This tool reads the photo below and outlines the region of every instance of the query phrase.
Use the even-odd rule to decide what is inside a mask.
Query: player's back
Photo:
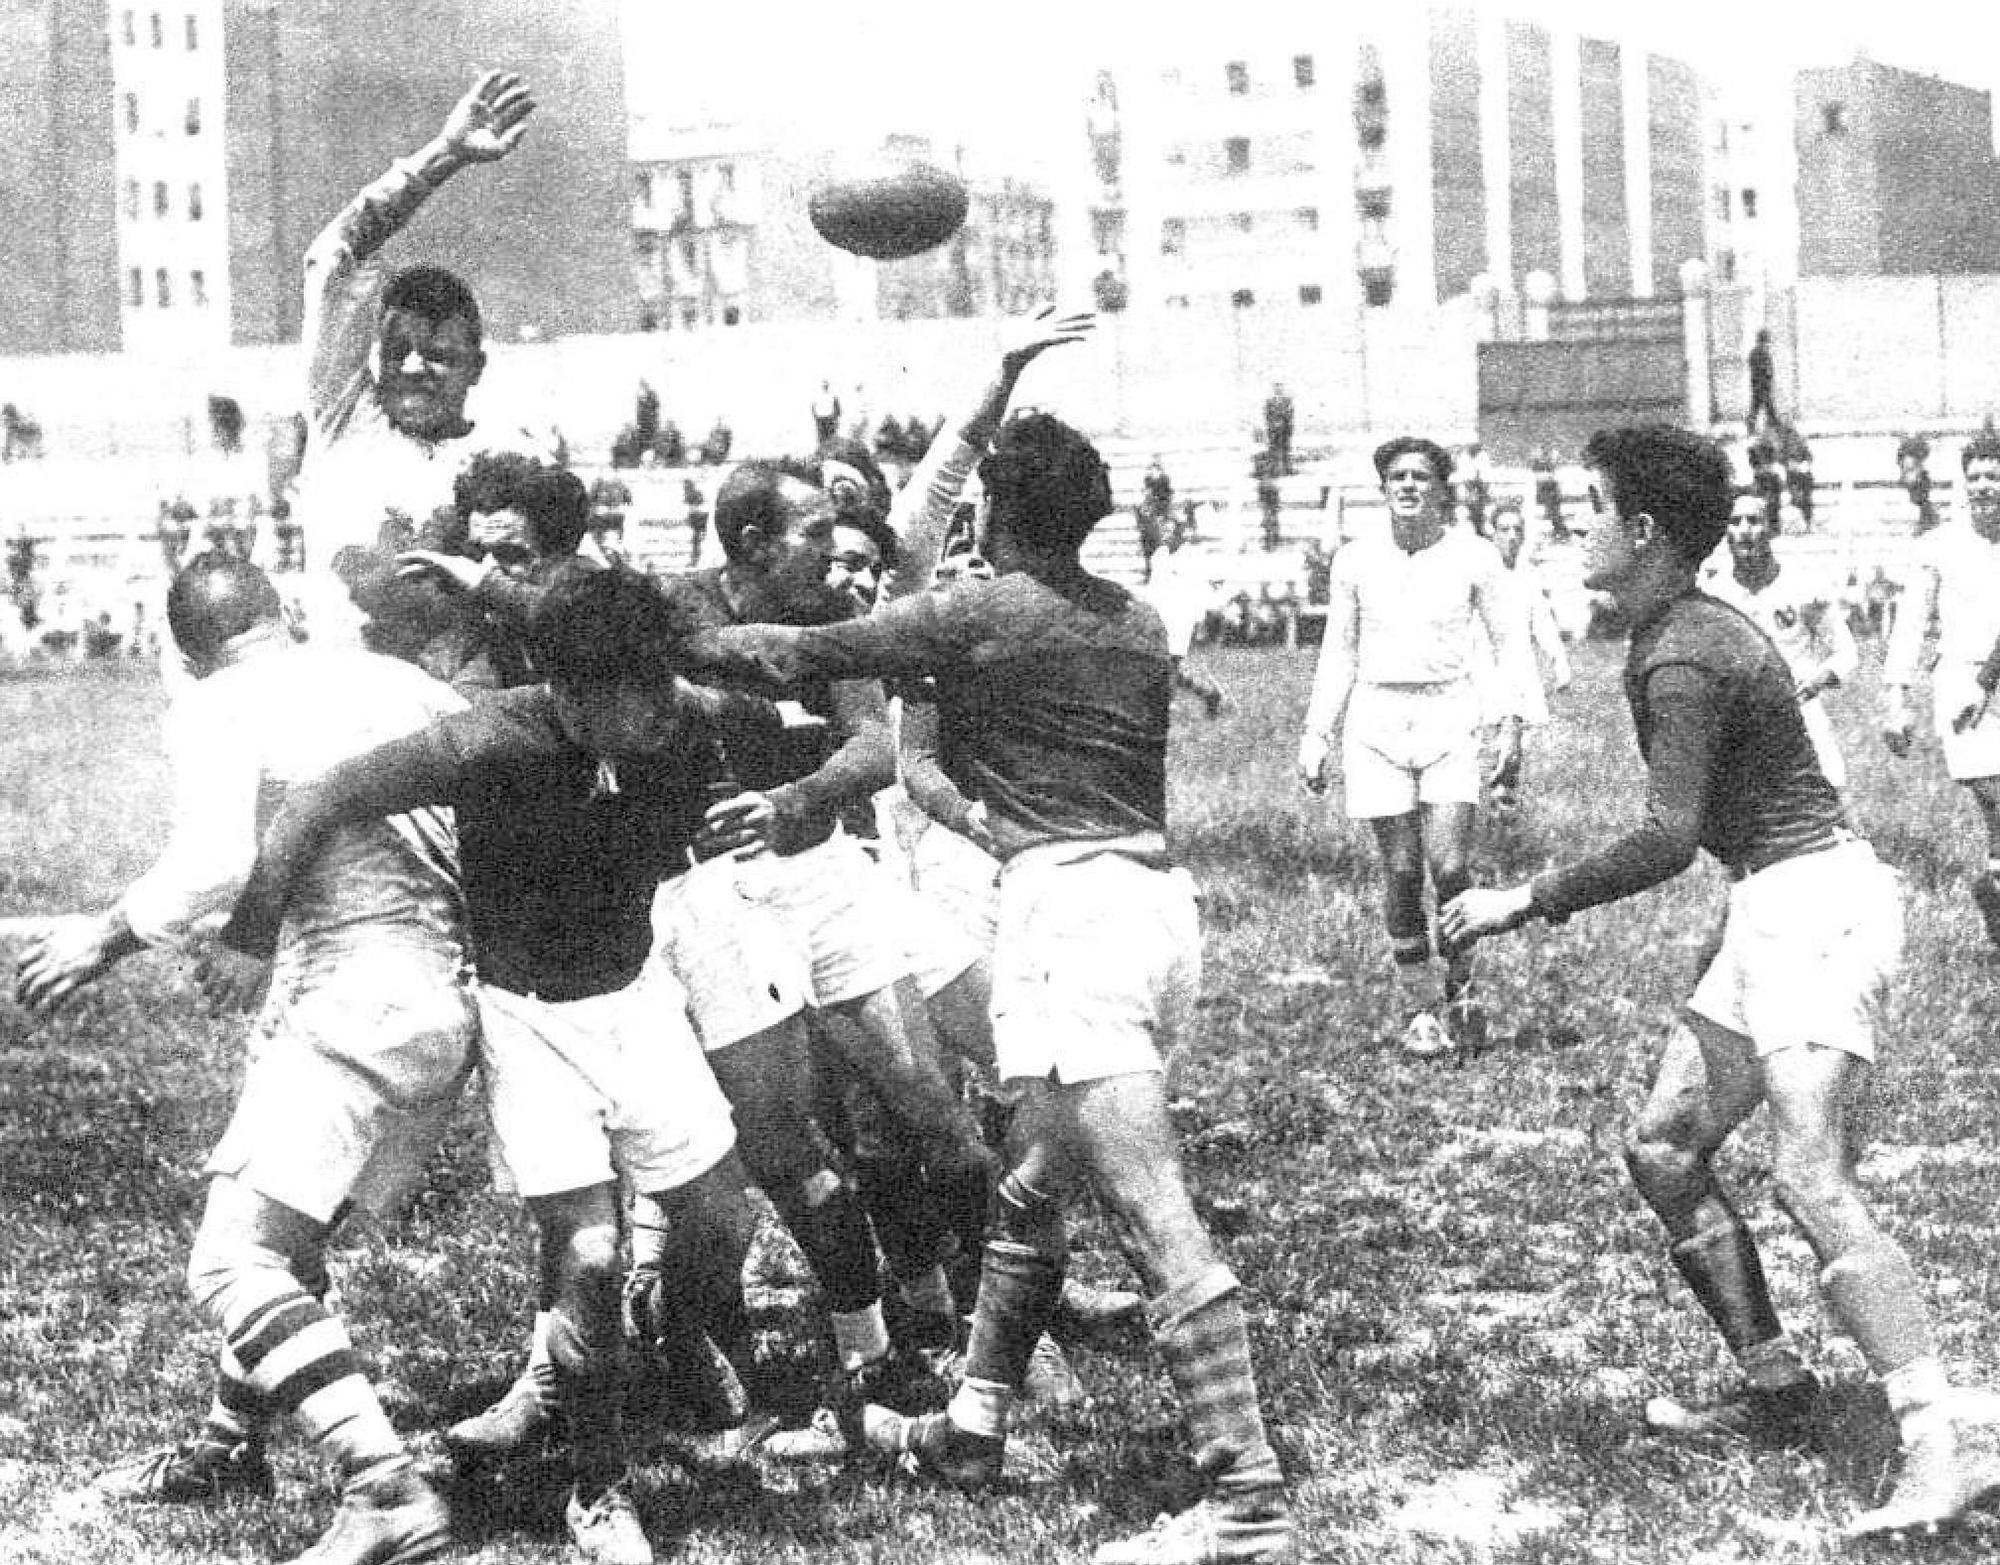
[[[226,723],[246,765],[255,765],[257,778],[256,820],[260,833],[289,787],[411,732],[464,703],[453,691],[405,662],[356,648],[303,645],[223,669],[191,688],[186,697],[208,706],[206,729]],[[285,915],[285,940],[368,924],[446,933],[457,926],[457,853],[449,811],[423,810],[341,828],[291,888]]]

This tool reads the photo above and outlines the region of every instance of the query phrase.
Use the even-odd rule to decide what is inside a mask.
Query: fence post
[[[1685,415],[1690,428],[1706,430],[1712,422],[1715,412],[1709,320],[1708,273],[1703,261],[1691,258],[1681,265],[1683,338],[1686,373]]]

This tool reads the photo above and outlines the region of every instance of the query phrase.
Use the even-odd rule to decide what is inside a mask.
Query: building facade
[[[515,340],[636,326],[630,262],[622,58],[615,0],[580,0],[557,10],[535,0],[342,0],[0,0],[0,47],[9,91],[0,95],[0,261],[13,284],[0,308],[0,352],[131,351],[184,355],[229,345],[295,341],[301,324],[300,268],[307,244],[358,187],[427,137],[504,37],[506,60],[532,82],[541,109],[524,154],[443,192],[397,250],[462,271],[478,288],[491,332]]]
[[[1992,100],[1984,91],[1859,58],[1844,67],[1801,71],[1796,79],[1792,128],[1797,167],[1798,271],[1801,276],[1956,273],[2000,271],[2000,166],[1994,162]]]
[[[0,232],[0,354],[108,351],[120,342],[119,257],[109,13],[105,0],[0,0]]]
[[[1085,109],[1085,155],[1079,159],[1076,282],[1139,307],[1427,308],[1474,291],[1567,298],[1642,297],[1678,291],[1681,264],[1706,254],[1705,90],[1690,66],[1620,44],[1472,9],[1412,9],[1360,21],[1329,8],[1279,22],[1224,23],[1143,42],[1096,73]]]

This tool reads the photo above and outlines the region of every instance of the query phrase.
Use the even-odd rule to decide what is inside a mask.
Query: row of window
[[[145,308],[148,302],[145,269],[133,265],[127,272],[127,305],[133,309]],[[158,309],[172,308],[174,303],[173,275],[168,268],[160,267],[153,271],[153,297]],[[209,303],[204,270],[194,269],[187,274],[187,301],[190,307],[206,308]]]
[[[1227,92],[1234,96],[1248,96],[1253,88],[1248,61],[1228,61],[1224,67],[1224,76]],[[1316,66],[1312,54],[1298,54],[1291,58],[1292,85],[1298,90],[1310,90],[1316,86]],[[1164,74],[1168,85],[1178,85],[1182,78],[1178,67],[1169,67]]]
[[[129,177],[124,184],[124,215],[129,220],[135,221],[139,218],[142,191],[140,181]],[[152,189],[152,209],[154,217],[165,218],[170,215],[172,206],[170,186],[166,181],[154,181]],[[204,216],[204,203],[201,185],[197,182],[187,185],[186,214],[189,221],[201,221]]]
[[[123,96],[123,119],[127,134],[137,134],[141,125],[141,107],[138,94],[128,91]],[[201,98],[192,96],[186,102],[183,120],[184,134],[195,136],[201,133],[203,119]]]
[[[1162,220],[1160,250],[1163,255],[1180,255],[1185,253],[1188,231],[1188,220],[1184,218],[1171,218]],[[1291,214],[1291,226],[1294,231],[1317,232],[1319,228],[1318,208],[1307,206],[1295,209]],[[1257,226],[1256,214],[1237,212],[1228,215],[1227,221],[1234,231],[1245,234],[1253,233]],[[1104,233],[1099,231],[1099,251],[1103,253]],[[1267,214],[1267,222],[1273,214]]]
[[[121,14],[121,35],[124,44],[129,47],[138,45],[137,13],[127,8]],[[166,30],[165,16],[156,10],[149,16],[149,30],[151,46],[156,49],[165,48]],[[199,48],[199,29],[196,14],[185,14],[183,35],[186,49],[193,52]]]
[[[1321,285],[1314,283],[1300,284],[1297,291],[1298,303],[1303,306],[1316,306],[1323,302],[1323,291]],[[1255,290],[1248,288],[1239,288],[1231,292],[1231,305],[1240,309],[1256,307],[1257,299]],[[1189,308],[1191,303],[1190,295],[1176,293],[1165,296],[1165,305],[1175,308]]]

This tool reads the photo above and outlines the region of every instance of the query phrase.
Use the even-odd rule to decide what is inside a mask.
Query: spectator
[[[810,409],[815,431],[815,447],[823,446],[839,434],[842,403],[828,381],[823,379],[820,384],[819,394],[814,398]]]
[[[1160,456],[1155,454],[1142,479],[1142,502],[1137,514],[1138,528],[1145,579],[1150,580],[1153,557],[1162,546],[1173,521],[1173,485]]]
[[[0,404],[0,462],[38,459],[45,455],[43,432],[38,422],[18,409],[14,403]]]
[[[686,439],[674,419],[668,418],[660,425],[651,447],[652,452],[660,465],[667,467],[678,467],[686,464]],[[725,451],[728,444],[725,438]]]
[[[1932,485],[1927,465],[1931,445],[1925,435],[1903,436],[1898,445],[1897,458],[1900,484],[1905,490],[1916,513],[1915,533],[1920,536],[1929,532],[1938,525],[1939,517],[1932,499]]]
[[[1260,510],[1263,548],[1268,552],[1278,548],[1281,540],[1281,492],[1278,479],[1282,464],[1275,451],[1268,448],[1256,455],[1253,464],[1258,505]]]
[[[733,432],[723,415],[718,414],[702,445],[699,456],[700,462],[705,465],[719,465],[727,461],[733,442]]]
[[[1460,499],[1466,510],[1466,515],[1474,530],[1484,537],[1489,536],[1488,516],[1491,494],[1489,469],[1480,443],[1475,441],[1466,446],[1459,470]]]
[[[885,414],[874,437],[873,445],[878,456],[885,459],[900,459],[906,454],[907,444],[902,425],[893,414]]]
[[[1531,461],[1530,470],[1534,480],[1535,502],[1548,524],[1551,535],[1556,541],[1567,541],[1569,533],[1563,513],[1561,486],[1554,449],[1545,445],[1537,449]]]
[[[1798,511],[1803,526],[1808,530],[1812,529],[1815,481],[1810,446],[1795,425],[1787,423],[1779,426],[1777,433],[1777,455],[1784,468],[1786,487],[1792,504]]]
[[[1748,368],[1750,387],[1750,405],[1746,420],[1747,431],[1754,436],[1758,433],[1760,412],[1775,426],[1780,422],[1774,399],[1774,365],[1769,331],[1760,329],[1748,356]]]
[[[657,393],[646,380],[641,379],[637,393],[632,431],[636,434],[641,445],[651,445],[660,431],[660,400]]]
[[[1774,537],[1782,532],[1782,511],[1786,488],[1785,474],[1780,466],[1777,448],[1768,438],[1759,437],[1749,448],[1753,490],[1762,505],[1769,530]]]
[[[1294,424],[1294,405],[1283,384],[1274,382],[1270,396],[1266,399],[1263,410],[1266,445],[1275,467],[1275,476],[1288,476],[1293,472],[1292,451]]]

